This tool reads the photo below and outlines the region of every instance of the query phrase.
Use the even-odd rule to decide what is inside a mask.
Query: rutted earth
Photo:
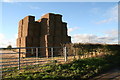
[[[92,79],[89,80],[120,80],[120,69],[114,69],[112,70],[111,70],[103,74],[98,75],[100,76],[95,77]]]

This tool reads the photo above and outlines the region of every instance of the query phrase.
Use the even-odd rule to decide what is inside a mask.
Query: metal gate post
[[[31,54],[34,54],[33,48],[31,48]]]
[[[19,51],[18,60],[18,70],[20,70],[20,54],[21,52],[19,47]]]
[[[67,60],[67,49],[68,48],[64,47],[64,55],[65,63]]]
[[[38,48],[36,48],[36,62],[38,65],[37,57],[38,59]]]
[[[51,56],[53,60],[53,48],[51,48]]]

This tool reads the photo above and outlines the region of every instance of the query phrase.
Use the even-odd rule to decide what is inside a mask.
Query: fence
[[[46,63],[51,63],[53,61],[62,62],[66,62],[67,60],[67,59],[71,60],[69,59],[71,57],[69,55],[69,58],[67,57],[67,48],[65,47],[22,47],[18,48],[0,48],[0,54],[2,57],[1,61],[1,65],[0,66],[2,66],[1,72],[4,72],[11,71],[11,70],[7,68],[15,68],[19,70],[23,68],[25,66],[38,65],[42,65]],[[47,52],[46,53],[46,48],[49,51]]]
[[[39,65],[44,66],[42,65],[47,63],[50,64],[52,62],[56,62],[60,63],[68,61],[72,61],[73,59],[86,58],[100,56],[105,54],[104,51],[96,52],[92,51],[94,52],[89,52],[89,55],[88,52],[84,54],[80,54],[82,53],[80,48],[76,48],[62,47],[21,47],[19,48],[0,48],[0,56],[2,57],[0,61],[1,63],[2,69],[1,67],[1,72],[5,72],[10,71],[16,69],[15,68],[19,70],[23,68],[27,68],[27,66],[35,65]],[[14,69],[12,69],[13,67]]]

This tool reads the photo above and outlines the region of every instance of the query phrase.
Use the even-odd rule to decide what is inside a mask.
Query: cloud
[[[71,27],[73,28],[68,28],[68,32],[72,32],[80,28],[78,27]]]
[[[15,1],[13,0],[2,0],[2,2],[7,2],[10,3]]]
[[[0,33],[0,48],[3,48],[4,46],[4,48],[8,46],[8,45],[12,45],[12,47],[16,47],[16,41],[17,35],[15,34],[12,38],[8,39],[7,36],[6,38],[4,34]]]
[[[95,15],[98,14],[99,14],[100,10],[100,8],[92,8],[90,11],[91,13]],[[94,3],[93,2],[93,4],[94,4]]]
[[[98,40],[105,43],[113,43],[117,41],[117,37],[107,36],[101,36],[103,37],[98,37]]]
[[[4,39],[4,36],[1,32],[0,35],[0,40]]]
[[[106,19],[96,22],[96,24],[100,24],[107,23],[115,21],[117,22],[118,20],[118,5],[115,6],[111,8],[105,12],[104,17],[106,17]]]
[[[106,0],[108,1],[104,0],[15,0],[17,1],[13,0],[16,2],[118,2],[120,0]]]
[[[28,8],[32,9],[36,9],[36,10],[41,8],[36,6],[35,6],[31,6]]]
[[[99,36],[92,34],[75,34],[77,35],[73,35],[72,38],[72,42],[75,43],[105,43],[114,44],[112,43],[117,44],[118,42],[118,38],[116,37],[107,35]]]
[[[98,24],[108,23],[112,21],[116,20],[116,17],[112,17],[114,18],[110,18],[102,20],[98,22],[95,23]]]
[[[110,30],[105,31],[101,34],[104,34],[101,36],[99,36],[95,34],[75,34],[73,35],[72,33],[72,38],[71,38],[73,43],[89,43],[87,42],[92,43],[108,43],[113,44],[111,43],[118,44],[118,30],[116,29],[112,29]],[[74,27],[72,28],[68,28],[68,33],[71,34],[69,33],[74,32],[78,29],[80,28],[78,27]]]
[[[120,40],[119,39],[118,44],[120,44]]]
[[[4,41],[5,37],[4,34],[0,33],[0,47],[4,46],[6,44],[2,43],[6,41]]]
[[[118,37],[118,30],[117,29],[114,29],[104,32],[110,36]]]
[[[96,35],[90,34],[76,34],[72,36],[72,39],[73,43],[79,43],[79,42],[83,43],[90,42],[90,40],[97,37]]]
[[[69,36],[71,32],[75,32],[74,31],[79,29],[79,27],[71,27],[73,28],[68,27],[68,34]]]

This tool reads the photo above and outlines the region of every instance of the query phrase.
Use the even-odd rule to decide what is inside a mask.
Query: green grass
[[[75,60],[69,63],[63,64],[57,64],[56,61],[54,61],[49,64],[45,64],[44,67],[40,67],[38,64],[37,67],[33,66],[28,66],[29,69],[21,69],[19,72],[18,70],[4,73],[3,80],[64,80],[62,79],[67,80],[85,80],[93,77],[99,74],[109,70],[112,69],[113,65],[115,67],[120,67],[120,54],[116,53],[118,54],[112,55],[108,55],[102,58],[93,58],[83,59]]]

